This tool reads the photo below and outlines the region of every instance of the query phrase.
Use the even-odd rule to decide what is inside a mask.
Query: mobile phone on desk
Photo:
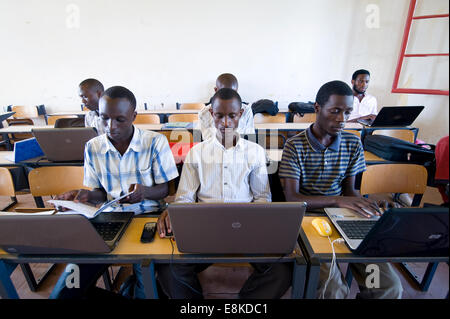
[[[154,240],[154,236],[156,232],[156,222],[149,222],[144,225],[144,226],[140,241],[143,243],[149,243],[153,241]]]

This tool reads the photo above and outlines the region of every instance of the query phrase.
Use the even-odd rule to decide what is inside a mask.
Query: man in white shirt
[[[84,106],[89,109],[89,112],[85,114],[85,127],[95,127],[99,135],[104,134],[105,132],[105,126],[101,120],[99,114],[99,100],[105,90],[101,82],[95,79],[90,78],[83,81],[79,84],[79,95]]]
[[[199,120],[198,124],[201,131],[203,140],[206,140],[216,135],[216,130],[213,119],[211,115],[211,103],[207,103],[203,109],[199,111],[198,116]],[[240,134],[255,134],[253,114],[250,104],[243,103],[242,105],[243,113],[239,121],[237,132]],[[216,85],[214,88],[215,92],[223,88],[229,88],[238,91],[238,82],[236,77],[232,74],[228,73],[220,74],[216,81]]]
[[[370,80],[370,75],[369,71],[361,69],[354,72],[352,79],[353,92],[354,96],[353,110],[349,118],[349,122],[356,122],[359,120],[368,120],[373,121],[378,113],[377,106],[377,101],[375,97],[371,95],[366,93],[366,91],[368,88]]]
[[[265,154],[264,149],[257,144],[241,138],[236,132],[240,118],[244,111],[241,107],[241,98],[234,89],[224,88],[217,91],[212,100],[212,107],[210,113],[214,121],[217,133],[209,139],[193,147],[188,154],[184,163],[175,201],[179,203],[202,202],[271,202],[271,196],[267,172]],[[253,263],[254,271],[242,288],[239,294],[241,298],[267,299],[280,298],[290,286],[292,278],[292,267],[284,263],[267,264]],[[180,299],[203,298],[202,289],[196,274],[208,268],[210,264],[182,264],[176,263],[171,265],[163,264],[157,264],[158,279],[164,292],[171,298]],[[172,232],[169,216],[166,210],[158,220],[158,232],[161,238],[165,238],[166,230]]]

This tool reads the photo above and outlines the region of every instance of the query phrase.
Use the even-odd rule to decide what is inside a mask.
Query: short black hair
[[[242,101],[240,95],[235,90],[228,88],[222,88],[217,91],[211,99],[211,107],[213,106],[216,99],[218,98],[224,100],[229,100],[234,98],[238,100],[239,102],[240,107],[242,107]]]
[[[118,98],[124,98],[128,100],[133,108],[135,109],[136,107],[136,99],[133,93],[128,89],[124,87],[120,86],[114,86],[109,88],[101,95],[103,96],[107,96],[113,99]]]
[[[238,88],[238,81],[236,77],[233,74],[229,73],[224,73],[220,75],[219,75],[216,81],[216,85],[217,87],[221,86],[224,88],[234,88],[232,87]]]
[[[337,81],[332,81],[325,84],[320,88],[317,94],[316,99],[316,103],[320,105],[320,106],[324,106],[328,101],[331,95],[349,96],[353,96],[353,91],[345,82],[339,81],[335,80]]]
[[[356,80],[358,76],[358,75],[362,74],[366,74],[370,76],[370,72],[369,71],[364,69],[360,69],[360,70],[355,71],[352,76],[352,80]]]
[[[79,87],[87,85],[89,88],[95,88],[97,91],[104,92],[104,87],[102,83],[98,80],[97,79],[89,78],[90,79],[83,80],[79,85]]]

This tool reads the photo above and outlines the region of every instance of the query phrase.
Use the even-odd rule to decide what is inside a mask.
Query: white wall
[[[318,88],[328,80],[340,79],[350,83],[352,72],[358,68],[367,68],[373,73],[369,92],[377,96],[380,105],[425,105],[426,109],[415,123],[420,129],[419,137],[433,143],[448,132],[449,96],[402,95],[390,93],[409,4],[409,0],[230,0],[226,1],[204,0],[177,1],[137,0],[120,1],[102,0],[0,0],[0,106],[45,104],[48,111],[67,110],[78,110],[80,104],[77,94],[77,83],[88,77],[99,78],[105,86],[124,85],[135,93],[140,109],[145,101],[153,108],[175,108],[175,102],[190,102],[205,101],[211,96],[217,74],[230,72],[238,76],[242,98],[250,102],[262,98],[278,100],[282,109],[290,102],[314,100]],[[448,89],[448,57],[414,65],[407,61],[401,80],[401,86]],[[423,44],[434,51],[448,52],[448,19],[439,22],[433,22],[411,35],[415,51]],[[448,0],[419,0],[418,12],[431,13],[448,12]],[[366,22],[374,12],[365,12],[370,4],[376,5],[380,13],[379,28],[369,28]],[[79,28],[72,28],[77,19],[72,4],[79,10]]]

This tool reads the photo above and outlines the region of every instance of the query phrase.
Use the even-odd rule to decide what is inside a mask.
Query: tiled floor
[[[214,299],[218,298],[227,299],[236,299],[240,288],[251,273],[251,269],[246,267],[230,267],[212,266],[199,275],[199,278],[203,288],[205,298]],[[449,288],[449,266],[445,263],[440,263],[430,287],[429,291],[425,292],[420,291],[410,280],[404,273],[397,268],[397,271],[401,279],[404,288],[403,299],[427,299],[446,298]],[[28,287],[26,281],[20,268],[17,268],[11,276],[20,297],[30,299],[37,299],[48,298],[51,291],[59,276],[64,269],[64,265],[58,265],[54,271],[47,278],[37,292],[31,292]],[[429,188],[424,196],[423,202],[435,203],[439,203],[440,197],[436,190]],[[34,202],[31,195],[18,195],[19,204],[14,207],[35,207]],[[47,264],[33,264],[31,266],[37,279],[45,272],[49,265]],[[420,277],[425,270],[426,264],[414,263],[410,265]],[[353,280],[349,298],[354,298],[358,291],[357,283]],[[0,197],[0,207],[7,203],[10,198]],[[289,289],[282,298],[290,298],[290,293],[291,289]],[[345,273],[347,265],[342,263],[341,268]],[[101,278],[98,283],[99,288],[104,286]],[[118,267],[112,267],[114,273],[117,273]]]

